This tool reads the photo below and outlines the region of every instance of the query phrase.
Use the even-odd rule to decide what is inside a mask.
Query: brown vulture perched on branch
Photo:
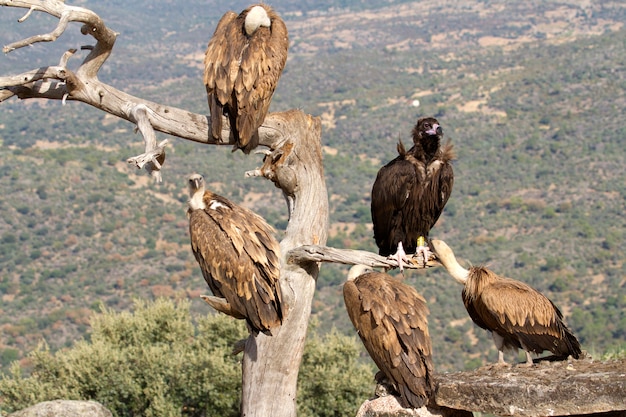
[[[363,265],[357,265],[351,268],[343,290],[345,305],[350,318],[370,356],[401,398],[401,402],[404,407],[418,408],[428,404],[430,398],[434,393],[433,366],[431,356],[432,349],[427,320],[429,310],[424,299],[414,288],[399,281],[387,274],[373,271]],[[378,372],[376,379],[381,382],[381,376]]]
[[[414,146],[406,152],[403,143],[399,142],[397,148],[399,155],[379,170],[371,192],[371,212],[375,239],[380,255],[396,258],[402,272],[402,261],[408,261],[405,254],[422,254],[425,265],[430,255],[427,245],[429,232],[439,218],[452,191],[454,176],[451,162],[454,158],[453,147],[449,142],[442,146],[441,141],[443,134],[441,126],[434,117],[419,118],[412,132]]]
[[[210,132],[213,138],[220,139],[222,130],[222,116],[228,116],[231,131],[235,139],[234,150],[241,149],[247,154],[259,144],[258,129],[262,124],[268,112],[272,96],[286,62],[289,41],[287,29],[281,18],[267,4],[257,4],[249,7],[239,14],[229,11],[220,20],[205,53],[204,66],[204,83],[206,87],[211,118]]]
[[[189,190],[190,198],[188,204],[189,229],[192,249],[204,277],[215,297],[204,299],[212,306],[220,311],[239,319],[245,319],[254,333],[262,332],[271,336],[271,330],[282,324],[283,314],[282,297],[279,283],[280,269],[280,247],[274,236],[275,230],[255,213],[205,189],[204,180],[201,175],[194,174],[189,177]]]
[[[523,282],[499,276],[484,266],[472,267],[468,270],[460,266],[448,245],[442,241],[433,239],[430,243],[436,256],[452,277],[464,286],[462,298],[469,315],[476,325],[491,332],[499,353],[498,364],[504,364],[504,350],[514,350],[523,349],[526,354],[526,364],[530,366],[534,363],[530,353],[540,354],[546,349],[555,355],[555,359],[564,360],[570,355],[577,360],[581,354],[580,343],[563,322],[562,313],[550,300],[541,293]]]

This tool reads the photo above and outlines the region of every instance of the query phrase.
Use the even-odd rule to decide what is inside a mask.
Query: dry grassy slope
[[[297,107],[322,117],[331,207],[331,235],[337,246],[373,248],[368,222],[350,215],[355,208],[367,210],[369,187],[379,165],[393,156],[396,140],[410,130],[416,111],[434,113],[445,107],[446,134],[457,140],[460,158],[451,210],[437,226],[439,235],[460,243],[459,252],[476,263],[491,260],[506,269],[520,262],[520,253],[538,254],[530,239],[506,249],[500,239],[540,236],[546,225],[533,223],[532,213],[556,206],[552,189],[517,182],[517,178],[506,178],[507,165],[496,169],[497,183],[513,183],[497,198],[490,193],[494,185],[482,176],[482,156],[501,143],[483,145],[480,129],[499,132],[528,121],[512,117],[502,92],[518,87],[537,69],[522,65],[516,52],[525,47],[565,45],[622,27],[623,6],[617,3],[598,5],[587,2],[473,2],[431,1],[400,4],[359,12],[285,13],[292,43],[288,66],[274,100],[274,111]],[[273,186],[258,180],[242,180],[242,172],[258,165],[260,159],[172,140],[162,187],[146,183],[145,175],[125,166],[124,159],[142,151],[139,138],[131,134],[132,127],[75,104],[67,105],[4,102],[6,111],[0,117],[0,138],[5,144],[20,138],[35,145],[22,151],[2,147],[0,189],[9,190],[0,201],[4,215],[0,223],[0,236],[7,236],[0,261],[1,306],[0,348],[18,349],[21,356],[43,337],[56,347],[69,343],[87,330],[87,312],[101,302],[124,309],[133,296],[193,297],[207,290],[186,244],[184,177],[191,171],[204,172],[218,189],[236,201],[252,205],[279,227],[286,219],[283,202]],[[115,51],[103,75],[119,88],[128,85],[135,94],[204,112],[205,102],[198,84],[201,56],[210,30],[200,24],[177,26],[179,30],[146,39],[126,21]],[[491,341],[468,321],[462,307],[448,300],[458,296],[458,290],[441,273],[409,275],[431,304],[431,331],[438,345],[454,346],[435,358],[442,370],[460,369],[468,359],[483,363]],[[340,299],[342,268],[324,267],[313,307],[323,327],[351,328]],[[611,208],[620,203],[620,193],[601,192],[592,180],[582,195],[579,180],[570,179],[558,190],[573,206],[588,210],[592,198]],[[156,34],[176,13],[146,9],[145,33]],[[9,55],[2,68],[40,58],[47,45]],[[607,299],[601,285],[607,266],[590,275],[590,291],[598,291],[597,303]],[[532,154],[523,147],[528,139],[511,133],[504,150]],[[577,112],[593,108],[592,98],[559,102]],[[510,222],[518,206],[532,207],[527,222]],[[84,162],[57,163],[71,154],[87,158]],[[469,214],[477,218],[478,226],[464,233]],[[86,137],[103,145],[88,149],[80,148]],[[49,196],[43,201],[36,192],[44,184]],[[565,268],[555,271],[571,280],[572,272]],[[504,57],[499,66],[490,66],[498,53]],[[417,111],[409,105],[416,98],[423,103]],[[470,125],[470,118],[477,118],[480,130]],[[195,304],[196,311],[208,311],[202,304]],[[72,147],[49,146],[50,141]],[[541,127],[551,134],[556,126]],[[107,10],[98,11],[107,21]],[[567,316],[570,303],[562,307]],[[280,0],[272,4],[280,11]],[[76,197],[68,202],[68,191]],[[356,149],[357,159],[348,155]],[[537,166],[536,158],[526,162]],[[523,87],[519,100],[525,100]]]
[[[621,29],[624,24],[622,20],[609,18],[589,19],[594,13],[592,2],[584,1],[573,1],[547,4],[492,2],[425,1],[391,6],[374,10],[337,12],[299,20],[297,12],[290,22],[289,29],[293,46],[290,52],[291,57],[314,55],[332,50],[349,50],[355,48],[383,49],[400,53],[419,53],[426,57],[444,52],[443,60],[455,62],[459,59],[453,50],[500,47],[506,50],[513,50],[524,44],[539,42],[538,37],[544,37],[543,44],[557,44],[572,42],[581,37],[587,37]],[[483,85],[479,84],[480,98],[468,101],[458,92],[445,91],[448,95],[445,105],[453,106],[464,113],[478,113],[506,120],[506,109],[491,108],[488,104],[491,94],[502,88],[502,82],[494,84],[488,78]],[[324,127],[328,131],[337,128],[337,118],[345,120],[345,115],[337,116],[337,109],[343,107],[357,107],[357,101],[354,97],[335,101],[310,103],[311,108],[316,105],[319,109],[313,113],[320,116]],[[415,90],[400,97],[394,96],[382,97],[382,106],[408,105],[407,95],[414,99],[418,99],[442,92],[430,90]],[[356,223],[337,222],[331,225],[330,236],[336,236],[339,230],[350,234]],[[503,68],[504,72],[524,73],[525,67]],[[335,148],[326,146],[323,151],[332,157],[339,151]],[[464,24],[457,27],[439,21],[461,20]],[[422,73],[423,68],[402,68],[398,71]],[[370,163],[380,167],[384,162],[374,158]],[[434,30],[426,35],[419,33],[432,26]],[[498,72],[495,68],[491,79],[498,79]],[[512,37],[506,28],[516,29]],[[331,200],[342,198],[336,194],[330,196]],[[467,73],[467,77],[475,78],[476,74]]]
[[[293,45],[290,52],[291,58],[355,49],[370,49],[420,55],[425,63],[430,62],[430,56],[451,62],[459,60],[458,52],[475,49],[488,55],[490,47],[499,47],[508,52],[526,44],[556,45],[574,41],[582,37],[587,37],[621,29],[624,24],[619,15],[594,18],[594,6],[588,1],[554,2],[527,2],[516,4],[496,1],[490,2],[425,1],[391,6],[374,10],[338,12],[305,19],[292,18],[289,22],[290,37]],[[467,112],[478,112],[491,115],[506,116],[504,109],[491,109],[486,105],[490,93],[498,90],[502,86],[494,85],[479,86],[484,96],[478,100],[464,101],[461,95],[452,95],[447,103]],[[336,125],[333,117],[334,109],[339,106],[356,106],[354,97],[334,102],[318,102],[325,127],[332,130]],[[406,103],[406,98],[389,96],[385,98],[387,105],[394,105],[400,102]],[[427,96],[438,91],[420,90],[411,94],[416,98]],[[424,67],[406,68],[399,71],[420,74]],[[521,71],[523,67],[501,69],[508,72]],[[476,77],[480,74],[467,73],[467,77]],[[616,9],[624,7],[614,3]]]
[[[464,1],[423,1],[418,3],[411,3],[364,11],[349,11],[326,14],[317,17],[300,20],[294,18],[289,27],[292,40],[303,52],[314,53],[326,50],[331,46],[336,48],[379,47],[402,50],[408,50],[415,46],[427,51],[453,47],[458,48],[473,46],[475,40],[482,47],[501,46],[512,48],[521,43],[536,42],[538,34],[543,34],[548,42],[557,43],[571,41],[580,36],[598,35],[607,30],[616,30],[623,26],[623,22],[609,17],[589,21],[594,12],[594,5],[587,1],[555,2],[548,3],[528,2],[521,4],[511,4],[501,1],[484,2]],[[430,40],[406,37],[406,33],[423,27],[432,27],[435,31]],[[463,21],[463,25],[455,27],[445,22]],[[507,30],[521,31],[514,37],[508,36]],[[623,7],[615,4],[616,8]]]

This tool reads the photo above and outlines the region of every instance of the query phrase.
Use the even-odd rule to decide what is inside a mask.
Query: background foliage
[[[273,6],[286,18],[291,40],[290,56],[273,101],[274,112],[296,107],[322,118],[324,161],[331,211],[330,246],[374,250],[369,211],[369,192],[379,166],[394,157],[397,139],[406,141],[418,115],[436,115],[457,152],[453,195],[432,235],[445,240],[467,263],[486,263],[499,273],[530,283],[554,300],[584,347],[594,355],[622,349],[626,342],[626,288],[624,252],[626,182],[623,113],[626,100],[626,8],[617,2],[547,1],[331,2],[274,1]],[[197,296],[208,291],[188,246],[185,179],[193,171],[204,173],[213,190],[254,209],[282,231],[288,221],[282,197],[268,181],[243,178],[243,173],[260,165],[260,156],[247,157],[224,148],[208,147],[172,138],[161,186],[152,184],[144,173],[127,166],[125,159],[142,152],[143,144],[131,125],[80,104],[11,100],[0,105],[0,363],[4,373],[15,359],[28,368],[27,355],[43,338],[53,352],[91,333],[88,315],[102,304],[115,311],[130,310],[133,299],[188,298],[192,316],[205,314],[207,308]],[[80,3],[97,11],[120,36],[99,78],[133,94],[200,113],[207,113],[201,78],[203,49],[225,5],[191,0],[184,7],[168,1],[85,1]],[[430,324],[436,369],[441,372],[477,367],[496,358],[491,338],[471,323],[460,301],[460,288],[441,270],[407,273],[405,279],[426,297],[431,311]],[[312,309],[321,335],[335,328],[339,333],[354,335],[340,293],[348,267],[323,264]],[[6,75],[56,63],[65,50],[89,42],[74,24],[60,40],[13,52],[0,58],[0,74]],[[36,13],[19,26],[16,22],[23,12],[3,8],[0,43],[5,44],[56,26],[56,20]],[[230,6],[238,11],[247,5],[239,0]]]
[[[103,312],[92,315],[91,326],[93,331],[89,340],[78,341],[71,347],[53,353],[45,343],[29,354],[31,371],[28,377],[23,376],[23,368],[15,361],[9,373],[0,379],[0,414],[4,415],[40,402],[58,399],[99,401],[117,417],[142,415],[148,417],[191,416],[239,416],[241,373],[240,356],[231,354],[235,343],[247,337],[246,325],[223,315],[209,315],[201,317],[194,324],[189,310],[190,302],[158,299],[153,302],[135,301],[134,312],[116,312],[103,306]],[[359,361],[359,349],[355,338],[333,332],[323,336],[316,335],[307,343],[301,369],[299,391],[299,414],[306,416],[335,416],[354,415],[359,405],[373,390],[372,368]]]

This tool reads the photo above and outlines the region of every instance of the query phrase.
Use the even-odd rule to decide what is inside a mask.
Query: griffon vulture
[[[418,408],[426,405],[434,392],[433,367],[431,356],[432,348],[428,328],[427,318],[429,311],[424,298],[412,287],[394,279],[388,274],[372,271],[363,265],[357,265],[351,268],[343,290],[345,305],[350,318],[370,356],[399,395],[403,406]]]
[[[544,295],[525,283],[512,279],[498,276],[492,271],[483,266],[472,267],[468,270],[460,266],[448,245],[443,241],[432,239],[431,246],[437,258],[455,280],[463,285],[462,298],[469,315],[476,325],[491,332],[495,344],[499,352],[498,363],[504,365],[504,350],[514,350],[523,349],[526,354],[526,364],[530,366],[533,362],[531,353],[539,354],[546,350],[552,352],[557,359],[564,360],[570,355],[577,360],[581,354],[580,343],[563,322],[560,310]]]
[[[279,282],[280,268],[280,251],[279,244],[274,237],[275,230],[255,213],[205,189],[204,178],[200,175],[194,174],[189,177],[189,190],[190,198],[188,204],[189,229],[192,249],[204,277],[215,297],[223,298],[226,305],[219,310],[241,320],[245,318],[253,332],[261,332],[270,335],[271,330],[281,325],[284,312],[281,304],[282,298]]]
[[[395,258],[402,269],[402,261],[408,261],[406,254],[422,254],[425,264],[430,255],[427,245],[429,232],[440,216],[451,194],[454,180],[453,170],[451,162],[454,158],[453,147],[449,142],[444,145],[440,143],[443,136],[442,128],[436,118],[428,117],[419,119],[412,132],[414,146],[407,151],[401,141],[397,147],[399,155],[379,170],[371,192],[371,212],[375,239],[380,255]]]
[[[267,4],[257,4],[249,7],[239,14],[229,11],[221,18],[206,50],[204,62],[204,83],[206,88],[211,119],[210,131],[213,138],[220,139],[222,130],[222,116],[228,116],[231,131],[235,140],[234,150],[241,149],[247,154],[259,144],[258,130],[267,115],[273,93],[286,62],[289,40],[286,26],[280,17]]]

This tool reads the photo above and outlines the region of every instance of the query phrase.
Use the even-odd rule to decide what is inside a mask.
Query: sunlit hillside
[[[330,246],[374,250],[369,209],[369,193],[378,168],[395,156],[397,140],[410,141],[410,130],[419,115],[436,115],[457,150],[454,192],[440,221],[431,234],[448,242],[458,256],[474,264],[488,264],[500,273],[528,282],[548,295],[559,307],[585,349],[594,354],[626,343],[626,289],[624,245],[626,183],[623,114],[626,100],[626,7],[617,2],[557,1],[514,2],[486,1],[355,2],[350,0],[317,2],[277,0],[271,4],[285,18],[291,38],[290,56],[272,104],[275,112],[297,107],[322,119],[325,169],[331,209]],[[197,315],[210,311],[198,296],[209,291],[188,245],[185,178],[191,171],[204,174],[215,191],[256,210],[282,231],[287,223],[286,204],[277,189],[266,180],[244,178],[244,172],[260,165],[262,157],[170,138],[163,184],[153,184],[147,175],[127,164],[125,159],[143,152],[143,141],[130,124],[81,104],[12,99],[0,104],[0,360],[4,369],[11,360],[23,358],[43,337],[55,349],[89,335],[88,316],[101,304],[123,310],[130,306],[134,297],[191,298]],[[94,9],[119,35],[114,51],[99,75],[102,80],[137,96],[200,113],[208,112],[202,79],[203,50],[225,8],[220,2],[80,1],[73,4]],[[407,272],[406,280],[424,294],[431,308],[430,325],[438,370],[457,370],[480,365],[497,357],[489,335],[471,323],[460,300],[460,288],[442,271]],[[13,75],[45,65],[56,65],[65,50],[92,42],[75,23],[56,41],[18,50],[0,57],[0,76]],[[347,266],[323,265],[313,306],[321,330],[337,329],[354,334],[340,297]],[[54,28],[57,20],[36,13],[19,25],[23,11],[2,7],[0,41],[2,45]],[[231,7],[239,11],[248,4],[237,0]],[[69,61],[83,59],[84,51]]]

